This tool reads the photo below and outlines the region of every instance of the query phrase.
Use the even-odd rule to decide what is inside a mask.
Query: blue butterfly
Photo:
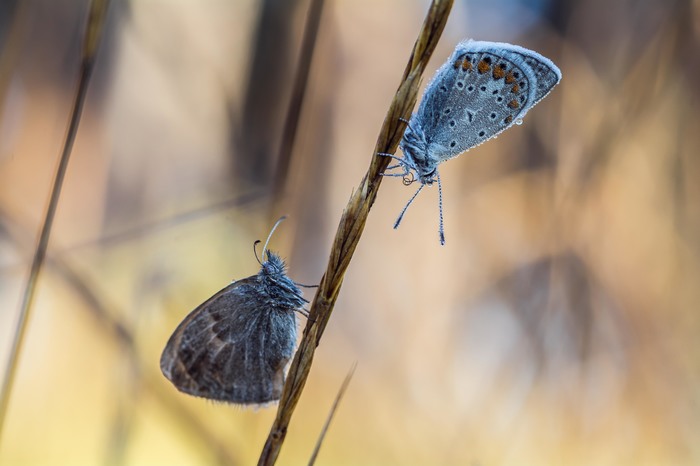
[[[514,124],[521,124],[523,118],[530,109],[545,97],[561,80],[561,72],[552,61],[536,52],[514,45],[503,43],[467,40],[458,44],[451,56],[438,70],[427,86],[417,112],[412,115],[399,145],[404,157],[398,158],[386,153],[379,154],[396,159],[399,163],[387,169],[403,168],[403,173],[385,173],[386,176],[401,176],[407,186],[417,180],[421,185],[405,206],[394,224],[394,228],[398,227],[406,211],[423,188],[437,181],[439,198],[439,236],[441,245],[445,243],[442,206],[442,188],[438,169],[438,165],[494,137]]]

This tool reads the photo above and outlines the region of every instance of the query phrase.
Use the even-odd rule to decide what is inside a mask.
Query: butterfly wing
[[[428,144],[428,152],[440,162],[450,159],[494,137],[520,119],[560,81],[561,75],[558,69],[551,61],[532,51],[508,44],[472,41],[466,41],[459,44],[448,61],[442,65],[426,88],[425,94],[418,111],[414,117],[425,133]]]
[[[551,60],[536,52],[519,46],[505,43],[497,43],[481,41],[466,41],[461,43],[458,47],[462,46],[471,50],[485,52],[495,54],[500,56],[512,63],[516,63],[531,72],[530,79],[534,76],[536,86],[533,86],[534,96],[531,103],[528,108],[529,109],[542,100],[561,80],[562,76],[560,70]]]
[[[256,275],[231,284],[217,293],[189,314],[177,328],[169,340],[163,352],[160,363],[162,372],[180,391],[196,396],[233,403],[258,404],[279,399],[284,382],[284,370],[293,354],[296,338],[296,318],[293,310],[283,311],[265,308],[266,299],[257,281]]]

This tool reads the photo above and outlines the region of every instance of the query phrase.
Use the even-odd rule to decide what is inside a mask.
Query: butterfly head
[[[307,302],[304,299],[301,291],[295,282],[290,278],[286,274],[287,267],[283,259],[276,254],[268,250],[266,253],[266,259],[262,264],[261,270],[258,274],[258,278],[264,290],[268,306],[282,310],[299,309]]]
[[[287,276],[287,267],[283,259],[277,254],[268,249],[268,245],[271,237],[276,228],[286,217],[281,217],[276,223],[269,234],[262,251],[262,257],[261,268],[258,274],[258,280],[261,286],[264,291],[263,295],[266,301],[267,306],[283,311],[287,311],[301,308],[307,301],[304,299],[301,291],[295,282]]]
[[[269,276],[273,276],[286,275],[286,271],[287,267],[283,259],[278,255],[271,251],[267,250],[265,253],[265,260],[262,264],[260,275]]]

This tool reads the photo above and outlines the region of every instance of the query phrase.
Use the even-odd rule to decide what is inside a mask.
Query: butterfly
[[[386,169],[404,168],[402,173],[385,173],[386,176],[401,176],[406,186],[418,180],[421,185],[405,206],[394,224],[394,228],[398,227],[406,211],[423,188],[437,181],[439,201],[439,237],[441,245],[445,243],[442,206],[442,188],[438,169],[438,165],[494,137],[514,124],[520,124],[528,111],[545,97],[561,80],[561,72],[552,61],[536,52],[519,46],[503,43],[467,40],[458,44],[451,56],[437,71],[427,86],[418,111],[411,116],[399,146],[404,154],[401,159],[385,153],[380,154],[397,160],[398,164]]]
[[[167,343],[160,360],[161,371],[180,392],[219,401],[243,404],[262,404],[280,399],[285,377],[285,369],[293,354],[296,342],[297,330],[296,312],[302,312],[306,303],[298,284],[287,276],[285,263],[278,255],[268,250],[268,244],[273,233],[284,217],[281,217],[273,227],[263,248],[261,268],[258,274],[231,283],[195,309],[179,324]]]

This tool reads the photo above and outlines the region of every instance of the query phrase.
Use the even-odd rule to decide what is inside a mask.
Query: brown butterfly
[[[273,227],[263,248],[261,269],[258,274],[232,283],[201,304],[182,321],[170,338],[161,356],[160,366],[163,373],[181,392],[214,400],[245,404],[257,404],[279,400],[285,379],[285,369],[294,352],[297,332],[296,312],[302,312],[305,301],[298,284],[287,276],[285,263],[279,256],[267,249],[270,238],[279,224],[286,217],[281,217]]]

